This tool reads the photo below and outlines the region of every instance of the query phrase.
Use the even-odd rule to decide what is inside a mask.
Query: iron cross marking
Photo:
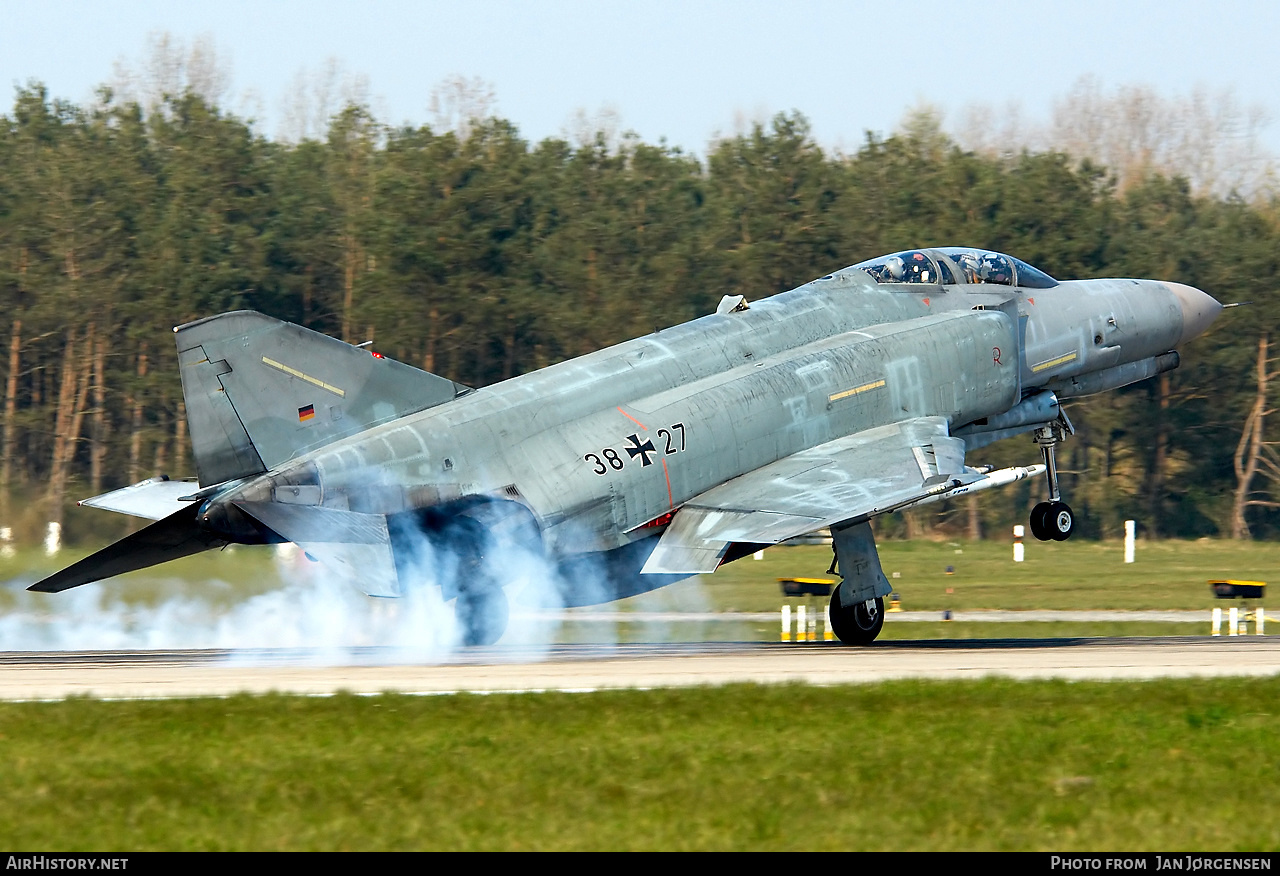
[[[624,448],[631,458],[641,456],[643,466],[648,466],[653,464],[648,454],[656,454],[656,450],[651,440],[646,439],[642,445],[637,434],[633,434],[628,437],[628,441],[635,446],[629,446]]]

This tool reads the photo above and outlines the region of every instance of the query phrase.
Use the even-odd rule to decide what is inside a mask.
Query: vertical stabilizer
[[[187,415],[200,485],[207,486],[264,472],[296,456],[371,427],[449,401],[467,389],[451,381],[303,328],[250,311],[237,311],[175,327]]]

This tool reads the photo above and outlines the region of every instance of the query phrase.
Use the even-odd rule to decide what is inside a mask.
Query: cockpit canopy
[[[863,262],[853,266],[864,271],[880,284],[926,284],[931,285],[988,284],[1037,289],[1057,287],[1058,281],[1042,271],[1018,259],[992,251],[966,247],[944,247],[936,249],[905,251]]]

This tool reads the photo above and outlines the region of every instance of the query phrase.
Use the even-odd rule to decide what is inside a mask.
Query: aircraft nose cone
[[[1223,308],[1221,304],[1203,291],[1189,285],[1167,282],[1165,284],[1178,300],[1183,315],[1183,331],[1178,344],[1182,344],[1203,333],[1219,314]]]

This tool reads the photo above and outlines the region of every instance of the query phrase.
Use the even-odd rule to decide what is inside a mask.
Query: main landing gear
[[[841,604],[840,587],[836,586],[831,594],[829,613],[832,630],[841,642],[848,645],[867,645],[875,640],[883,627],[884,619],[883,599],[879,597],[845,607]]]
[[[485,646],[495,644],[505,632],[509,618],[509,601],[503,589],[495,583],[488,583],[480,586],[463,589],[457,597],[455,611],[462,630],[463,644],[469,646]]]
[[[461,515],[455,521],[452,545],[456,565],[453,587],[456,591],[455,614],[461,630],[463,644],[467,646],[488,646],[496,643],[505,632],[509,619],[509,602],[500,580],[486,560],[486,550],[494,550],[492,536],[471,518]]]
[[[1036,443],[1040,446],[1045,464],[1049,490],[1049,500],[1036,505],[1031,512],[1029,522],[1032,535],[1042,541],[1052,540],[1064,541],[1070,537],[1074,530],[1074,515],[1070,507],[1061,500],[1055,456],[1055,446],[1074,430],[1063,414],[1059,419],[1035,431],[1034,435]]]
[[[510,606],[503,584],[511,583],[502,570],[512,557],[536,556],[543,550],[536,522],[526,507],[513,501],[476,497],[451,504],[418,509],[388,516],[388,530],[398,578],[407,587],[438,585],[444,602],[453,601],[462,645],[485,646],[499,642],[509,624]]]

